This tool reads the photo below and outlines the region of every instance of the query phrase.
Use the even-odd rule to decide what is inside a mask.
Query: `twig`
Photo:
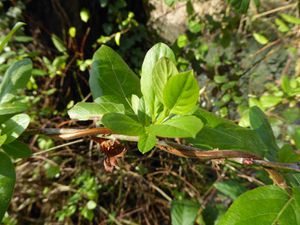
[[[204,151],[201,149],[190,146],[183,145],[168,141],[159,141],[157,147],[167,152],[181,157],[190,158],[197,158],[203,160],[219,159],[230,158],[245,158],[260,159],[260,157],[254,154],[248,153],[242,150],[238,151],[239,150],[222,150],[216,149],[212,150]]]
[[[253,16],[252,20],[254,21],[255,19],[266,16],[270,14],[272,14],[282,10],[286,10],[287,9],[296,7],[298,3],[294,3],[292,4],[281,6],[277,8],[261,13]]]
[[[300,172],[300,163],[288,163],[272,162],[264,160],[260,157],[254,154],[242,149],[238,150],[230,150],[222,149],[205,150],[190,146],[184,145],[169,141],[165,140],[161,140],[157,142],[156,147],[171,154],[181,157],[190,158],[196,158],[200,160],[227,159],[238,159],[243,165],[252,166],[260,166],[266,168],[290,170],[291,171]],[[49,136],[65,140],[69,140],[82,137],[94,135],[101,135],[101,137],[109,139],[116,139],[126,141],[130,141],[137,142],[139,137],[133,136],[129,136],[117,134],[113,134],[111,130],[107,128],[99,127],[101,128],[81,129],[55,129],[47,128],[34,131],[38,131]]]

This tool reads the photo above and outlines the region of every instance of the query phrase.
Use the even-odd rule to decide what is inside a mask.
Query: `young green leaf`
[[[256,106],[254,106],[250,108],[249,114],[250,124],[252,129],[256,131],[260,138],[268,148],[268,157],[275,158],[279,148],[277,145],[272,129],[265,115],[261,110],[261,109]]]
[[[257,224],[261,225],[278,224],[286,225],[293,224],[300,224],[300,214],[297,206],[294,197],[284,190],[276,186],[271,185],[257,188],[253,190],[246,192],[237,198],[235,202],[231,205],[229,209],[221,220],[217,225],[250,225]]]
[[[51,37],[51,39],[54,45],[59,52],[64,53],[68,50],[67,49],[64,42],[57,36],[54,34],[52,34]]]
[[[186,34],[182,34],[178,36],[177,41],[177,45],[180,49],[181,48],[185,47],[188,43],[189,39],[188,41],[188,38]]]
[[[0,223],[7,209],[13,194],[14,187],[16,178],[15,170],[13,165],[10,159],[4,152],[0,151],[0,191]]]
[[[275,19],[275,23],[278,27],[278,30],[283,33],[288,32],[290,29],[285,22],[278,18]]]
[[[164,90],[163,95],[164,105],[169,109],[171,113],[178,114],[186,114],[191,112],[195,107],[199,94],[199,89],[196,78],[195,80],[192,70],[187,72],[184,72],[173,76],[168,80]]]
[[[151,114],[152,118],[155,118],[158,109],[160,104],[155,97],[155,93],[153,83],[153,70],[156,63],[159,59],[164,57],[169,59],[170,60],[175,63],[175,57],[173,52],[167,45],[162,43],[159,43],[155,45],[147,52],[142,65],[141,78],[140,83],[141,81],[141,90],[144,97],[145,102],[149,109]]]
[[[25,144],[17,140],[14,141],[6,145],[3,145],[2,148],[8,155],[16,159],[19,158],[26,158],[30,157],[32,153],[29,147]]]
[[[129,135],[134,136],[138,136],[144,133],[144,127],[137,121],[126,115],[118,113],[108,113],[103,116],[101,120],[105,127],[106,127],[119,134]]]
[[[17,114],[6,121],[0,125],[1,131],[2,129],[2,134],[6,134],[7,136],[5,143],[5,144],[9,144],[10,143],[20,136],[25,130],[29,124],[30,120],[30,118],[28,115],[24,114]]]
[[[264,35],[257,33],[253,33],[253,36],[254,38],[259,44],[264,45],[268,43],[269,41]]]
[[[131,98],[131,103],[132,109],[137,116],[138,112],[138,111],[140,99],[138,96],[134,95],[132,95]]]
[[[284,94],[290,95],[290,94],[292,91],[293,90],[290,85],[290,80],[288,76],[287,75],[283,75],[281,78],[281,86],[282,90],[286,93]]]
[[[144,126],[148,126],[151,122],[150,113],[149,109],[145,102],[143,96],[141,99],[140,97],[137,113],[138,119]]]
[[[134,94],[141,97],[139,79],[123,60],[117,53],[110,48],[104,45],[102,45],[96,52],[93,57],[93,61],[90,76],[89,82],[92,94],[94,99],[103,96],[112,96],[116,101],[114,102],[125,105],[125,108],[131,108],[130,98]]]
[[[121,104],[116,104],[107,102],[99,103],[100,104],[96,103],[78,102],[73,108],[68,111],[68,113],[71,119],[86,120],[97,119],[101,119],[102,116],[107,113],[115,112],[120,113],[124,113],[125,110],[123,105]]]
[[[0,103],[8,102],[8,101],[12,99],[13,95],[16,94],[17,90],[25,87],[31,75],[32,65],[32,64],[31,60],[27,59],[23,59],[23,60],[18,61],[11,65],[7,70],[0,85]]]
[[[192,201],[186,200],[176,201],[178,200],[173,200],[171,204],[171,219],[172,225],[193,225],[195,221],[199,207],[200,207],[199,204]]]
[[[120,46],[121,32],[117,32],[115,35],[115,43],[118,45],[116,46]]]
[[[25,25],[25,23],[21,22],[17,22],[7,36],[5,36],[5,38],[1,41],[0,46],[0,53],[1,53],[6,45],[10,40],[16,31],[21,28],[21,27]]]
[[[300,18],[299,18],[286,14],[284,14],[284,13],[279,15],[287,22],[293,24],[299,25],[300,23]]]
[[[80,12],[80,17],[83,22],[87,23],[90,18],[90,13],[88,9],[86,8],[82,8]]]
[[[156,143],[156,139],[155,135],[154,135],[151,133],[145,133],[139,136],[138,144],[138,148],[143,154],[149,151],[154,147]]]
[[[282,101],[282,97],[278,96],[270,95],[262,95],[260,98],[260,103],[266,108],[270,108],[275,106],[281,102]]]
[[[178,116],[170,119],[166,121],[161,124],[154,124],[150,126],[149,131],[157,136],[164,137],[174,138],[195,137],[200,130],[202,129],[203,125],[202,121],[198,118],[194,116]]]
[[[163,103],[163,91],[166,85],[168,79],[173,75],[178,74],[178,71],[175,64],[170,60],[166,58],[162,58],[158,60],[153,69],[153,73],[152,77],[153,87],[155,95],[160,102]]]

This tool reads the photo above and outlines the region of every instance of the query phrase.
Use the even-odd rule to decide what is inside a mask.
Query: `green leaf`
[[[121,32],[118,32],[116,33],[114,39],[115,37],[115,43],[118,45],[116,46],[120,46]]]
[[[0,137],[0,147],[5,143],[7,136],[6,134],[2,135]]]
[[[31,60],[27,59],[23,59],[23,60],[18,61],[11,65],[7,70],[0,85],[0,103],[8,102],[8,101],[12,99],[13,95],[16,94],[17,90],[25,87],[31,75],[32,65]]]
[[[151,133],[144,133],[143,135],[139,136],[138,144],[138,148],[143,154],[149,151],[154,147],[156,143],[156,139],[155,135],[154,135]]]
[[[144,100],[144,98],[140,98],[139,103],[138,110],[137,115],[138,113],[138,119],[144,126],[148,126],[151,122],[150,111],[146,104]]]
[[[0,151],[0,202],[0,223],[8,207],[13,194],[14,187],[16,178],[15,170],[13,165],[10,159],[5,153]]]
[[[264,35],[257,33],[253,33],[253,36],[254,38],[259,44],[264,45],[268,43],[269,41]]]
[[[219,191],[225,195],[229,197],[234,200],[240,195],[246,191],[248,190],[238,182],[233,180],[228,180],[226,181],[221,181],[214,183],[214,185],[213,186]]]
[[[203,121],[204,125],[203,129],[198,133],[195,139],[188,139],[188,143],[189,142],[197,147],[202,148],[214,149],[215,148],[222,150],[228,149],[244,151],[254,153],[263,157],[267,151],[267,148],[255,131],[244,128],[239,126],[235,124],[231,121],[218,117],[212,113],[200,108],[195,111],[194,115],[201,119]]]
[[[278,18],[275,19],[275,23],[278,27],[278,30],[283,33],[288,32],[290,29],[286,24],[285,22]]]
[[[238,10],[240,11],[238,12],[245,13],[246,13],[249,7],[250,0],[241,0],[241,4]]]
[[[93,210],[97,207],[97,203],[95,201],[91,200],[89,200],[86,205],[87,209],[92,210]]]
[[[294,142],[295,140],[295,144],[298,150],[299,148],[300,150],[300,128],[297,128],[295,131],[294,135],[293,136]]]
[[[75,38],[76,36],[76,27],[73,27],[73,26],[69,28],[68,32],[70,36],[70,37]]]
[[[292,147],[293,146],[288,145],[284,145],[278,152],[278,160],[279,162],[290,163],[296,163],[300,161],[300,155],[295,152]]]
[[[197,33],[201,31],[203,27],[203,26],[200,22],[196,20],[196,21],[194,20],[192,20],[188,22],[188,27],[190,31],[190,32],[195,33]]]
[[[68,113],[71,119],[86,120],[98,119],[99,121],[104,114],[109,113],[115,112],[120,113],[124,113],[125,110],[123,105],[121,104],[117,104],[106,102],[98,103],[78,102],[73,108],[68,111]]]
[[[237,126],[234,128],[229,126],[223,125],[219,125],[218,127],[212,128],[204,126],[200,132],[197,135],[195,139],[188,139],[188,142],[192,144],[196,147],[203,148],[215,149],[216,148],[222,150],[236,150],[248,152],[256,154],[260,156],[264,156],[267,150],[265,145],[260,139],[256,132],[248,129]]]
[[[165,0],[165,5],[166,3],[169,7],[173,5],[177,0]]]
[[[270,157],[274,159],[279,149],[276,142],[272,129],[265,115],[258,106],[254,106],[250,108],[249,114],[250,124],[252,129],[256,131],[260,138],[268,148],[268,157]]]
[[[140,99],[138,96],[134,95],[132,95],[131,98],[131,105],[133,110],[135,114],[138,114],[138,111]]]
[[[30,118],[28,115],[24,114],[17,114],[6,121],[0,125],[2,132],[2,134],[6,134],[7,136],[7,140],[6,138],[5,144],[9,144],[10,143],[20,136],[25,130],[29,124],[30,120]]]
[[[106,127],[119,134],[129,135],[133,136],[137,136],[143,134],[144,132],[144,127],[137,121],[133,119],[126,115],[118,113],[108,113],[103,116],[101,120],[105,127]]]
[[[282,98],[283,97],[271,95],[264,95],[260,97],[260,102],[264,108],[268,108],[267,109],[275,106],[281,102]]]
[[[25,144],[17,140],[14,141],[8,144],[2,146],[2,149],[10,156],[16,159],[19,158],[26,158],[30,157],[32,153],[29,147]]]
[[[67,49],[64,43],[59,37],[54,34],[52,34],[51,37],[51,39],[54,45],[59,52],[64,53],[68,50]]]
[[[238,12],[242,13],[246,13],[249,7],[250,0],[229,0],[229,2]]]
[[[147,52],[142,65],[141,78],[140,83],[141,81],[141,91],[143,95],[145,103],[149,109],[152,119],[155,119],[156,115],[157,112],[160,106],[160,104],[156,98],[153,83],[153,70],[156,63],[159,59],[164,57],[169,59],[170,60],[175,63],[175,57],[173,52],[166,44],[162,43],[157,43]]]
[[[293,24],[299,25],[300,23],[300,18],[299,18],[286,14],[284,14],[284,13],[279,15],[287,22]]]
[[[188,37],[184,34],[180,35],[179,35],[177,39],[177,45],[180,49],[181,48],[185,47],[188,43]]]
[[[151,133],[155,134],[156,136],[174,138],[195,137],[198,132],[202,129],[203,125],[202,121],[196,117],[194,116],[178,116],[170,119],[166,121],[161,124],[157,124],[151,125],[149,129]]]
[[[198,99],[199,93],[199,89],[196,78],[195,80],[192,70],[187,72],[184,72],[173,76],[168,80],[164,90],[163,95],[164,105],[169,109],[171,113],[178,114],[185,114],[189,113],[194,109]]]
[[[0,53],[1,53],[6,45],[10,40],[16,31],[21,28],[21,27],[25,25],[25,23],[21,22],[17,22],[9,33],[5,37],[1,42],[0,45]]]
[[[300,207],[300,187],[299,186],[297,187],[293,187],[292,192],[293,190],[293,196],[295,199],[296,205],[299,211]]]
[[[260,0],[254,0],[254,3],[257,9],[260,7]]]
[[[130,99],[132,95],[141,96],[140,89],[139,79],[123,60],[117,53],[110,48],[104,45],[102,45],[96,52],[93,57],[93,61],[90,76],[89,82],[93,97],[95,99],[102,96],[111,96],[115,101],[113,102],[125,105],[125,109],[131,108]]]
[[[80,17],[83,22],[87,23],[90,17],[90,13],[88,9],[84,8],[82,9],[81,9],[80,13]]]
[[[148,108],[145,104],[145,102],[143,98],[138,98],[138,96],[134,95],[133,94],[131,99],[132,109],[137,116],[140,123],[141,123],[145,126],[147,126],[149,125],[151,120],[150,115],[149,109]]]
[[[206,126],[214,128],[218,126],[224,126],[224,125],[229,128],[230,127],[234,128],[238,128],[239,126],[236,125],[236,124],[229,120],[219,117],[212,113],[201,108],[198,108],[194,113],[194,115],[201,119],[202,121]]]
[[[290,196],[286,191],[276,186],[272,186],[268,186],[260,187],[242,194],[230,207],[224,216],[218,224],[219,225],[250,225],[257,224],[261,225],[282,224],[280,225],[299,224],[300,222],[299,211],[294,209],[296,205],[294,197]]]
[[[192,201],[187,200],[183,200],[179,201],[173,200],[171,204],[171,219],[172,225],[193,225],[195,221],[199,207],[200,207],[199,204]]]
[[[27,105],[28,104],[18,102],[14,102],[10,103],[11,102],[7,102],[5,103],[1,103],[0,106],[0,115],[4,115],[13,114],[19,113],[24,111],[28,108]]]
[[[288,76],[287,75],[283,75],[281,78],[281,87],[284,92],[288,95],[289,95],[292,90],[292,88],[290,86],[290,81]]]
[[[163,91],[169,78],[174,75],[179,73],[178,72],[178,71],[175,64],[170,60],[166,58],[162,58],[158,60],[153,69],[153,78],[152,76],[153,87],[155,95],[160,102],[163,102]]]

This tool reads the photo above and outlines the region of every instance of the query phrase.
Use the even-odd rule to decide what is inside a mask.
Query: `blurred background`
[[[299,58],[300,32],[300,5],[298,1],[270,0],[122,0],[0,0],[0,38],[8,33],[18,20],[27,23],[16,35],[0,56],[0,79],[8,67],[17,60],[28,57],[32,59],[34,64],[33,76],[27,86],[25,101],[30,104],[31,129],[73,127],[80,128],[93,127],[92,123],[70,121],[66,112],[78,101],[92,101],[88,83],[92,54],[103,44],[109,45],[120,54],[134,71],[139,74],[144,55],[151,46],[158,42],[165,42],[175,51],[179,70],[193,69],[200,84],[200,106],[220,116],[230,119],[242,126],[248,127],[248,108],[257,105],[268,115],[281,149],[288,148],[286,144],[290,144],[296,149],[300,149],[300,62]],[[72,142],[55,141],[43,135],[28,135],[24,137],[34,153],[32,157],[17,163],[17,183],[14,195],[4,225],[27,224],[129,224],[166,225],[171,223],[170,209],[172,200],[176,208],[176,200],[184,200],[187,206],[200,211],[196,224],[215,224],[231,202],[247,189],[265,184],[272,183],[267,174],[262,171],[241,168],[217,161],[203,161],[179,158],[157,150],[143,156],[133,143],[122,161],[112,173],[105,172],[103,165],[103,155],[90,139],[82,139]]]

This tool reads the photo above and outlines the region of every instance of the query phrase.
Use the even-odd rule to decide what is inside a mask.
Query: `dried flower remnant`
[[[117,140],[109,140],[101,138],[93,137],[92,140],[100,144],[100,151],[105,154],[104,163],[104,167],[107,172],[112,172],[114,168],[117,164],[118,162],[118,158],[119,158],[123,157],[126,151],[126,149],[124,145],[122,144]]]

